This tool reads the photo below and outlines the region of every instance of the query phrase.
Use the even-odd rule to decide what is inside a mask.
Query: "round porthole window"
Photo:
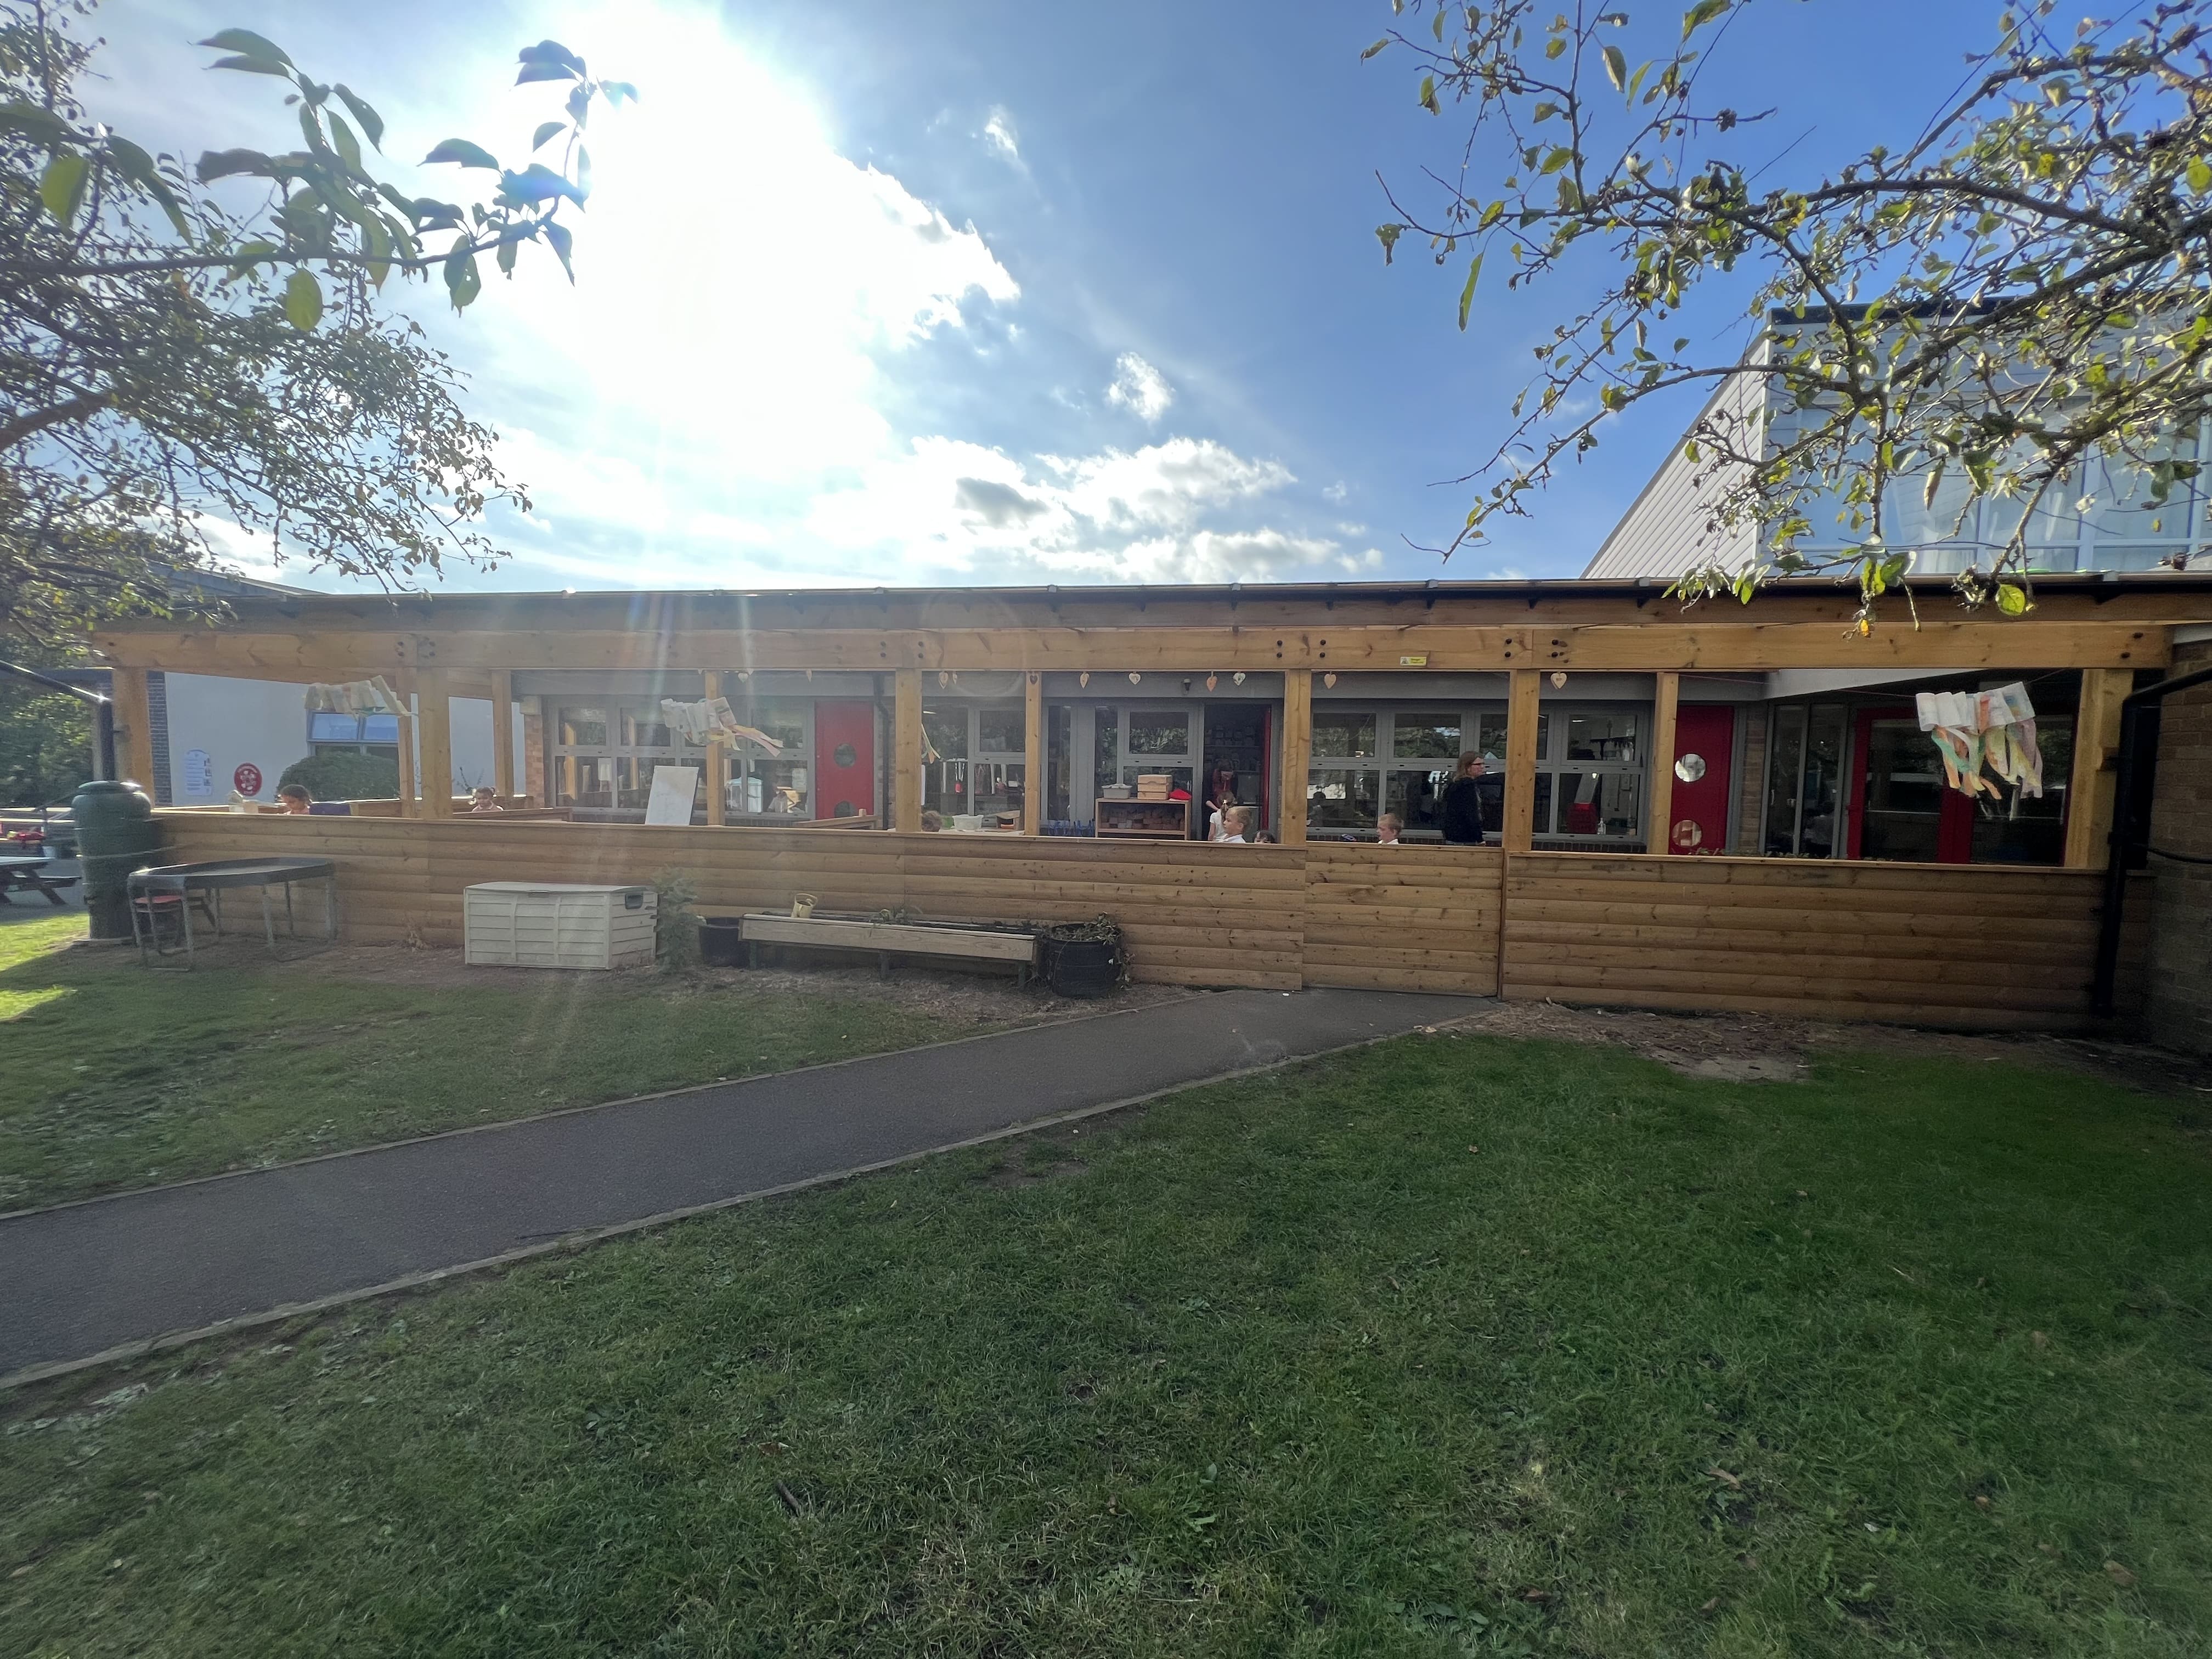
[[[1702,756],[1693,753],[1681,755],[1675,762],[1673,769],[1675,775],[1680,781],[1686,783],[1698,782],[1706,773],[1706,763]]]
[[[838,768],[850,768],[856,764],[857,758],[856,751],[851,744],[840,744],[833,752],[833,762]]]
[[[839,818],[843,818],[859,816],[857,807],[850,800],[838,800],[833,810],[833,816]]]

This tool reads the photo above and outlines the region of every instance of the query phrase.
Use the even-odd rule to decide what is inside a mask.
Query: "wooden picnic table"
[[[46,873],[50,861],[41,857],[9,856],[0,858],[0,905],[9,902],[8,896],[10,891],[38,891],[57,908],[65,907],[70,901],[64,890],[79,883],[80,876],[55,876]]]

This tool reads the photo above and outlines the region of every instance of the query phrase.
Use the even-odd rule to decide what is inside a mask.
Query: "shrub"
[[[685,872],[671,869],[655,873],[652,882],[656,896],[656,959],[661,969],[673,970],[690,965],[696,959],[698,946],[696,919],[691,908],[697,896],[695,884]]]
[[[398,794],[398,768],[393,758],[351,750],[330,750],[311,756],[286,767],[279,781],[279,787],[299,783],[317,800],[390,799]]]

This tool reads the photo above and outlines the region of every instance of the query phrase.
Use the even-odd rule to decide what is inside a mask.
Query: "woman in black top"
[[[1469,750],[1460,757],[1455,779],[1446,787],[1442,798],[1442,836],[1447,844],[1480,845],[1484,840],[1480,781],[1486,769],[1480,753]]]

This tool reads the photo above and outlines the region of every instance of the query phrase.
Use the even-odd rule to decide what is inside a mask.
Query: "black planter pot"
[[[704,965],[716,967],[738,967],[744,964],[741,917],[702,917],[697,923],[701,961]]]
[[[1107,996],[1117,988],[1121,973],[1118,942],[1096,939],[1060,940],[1048,937],[1045,942],[1046,975],[1054,993],[1074,1000]]]

